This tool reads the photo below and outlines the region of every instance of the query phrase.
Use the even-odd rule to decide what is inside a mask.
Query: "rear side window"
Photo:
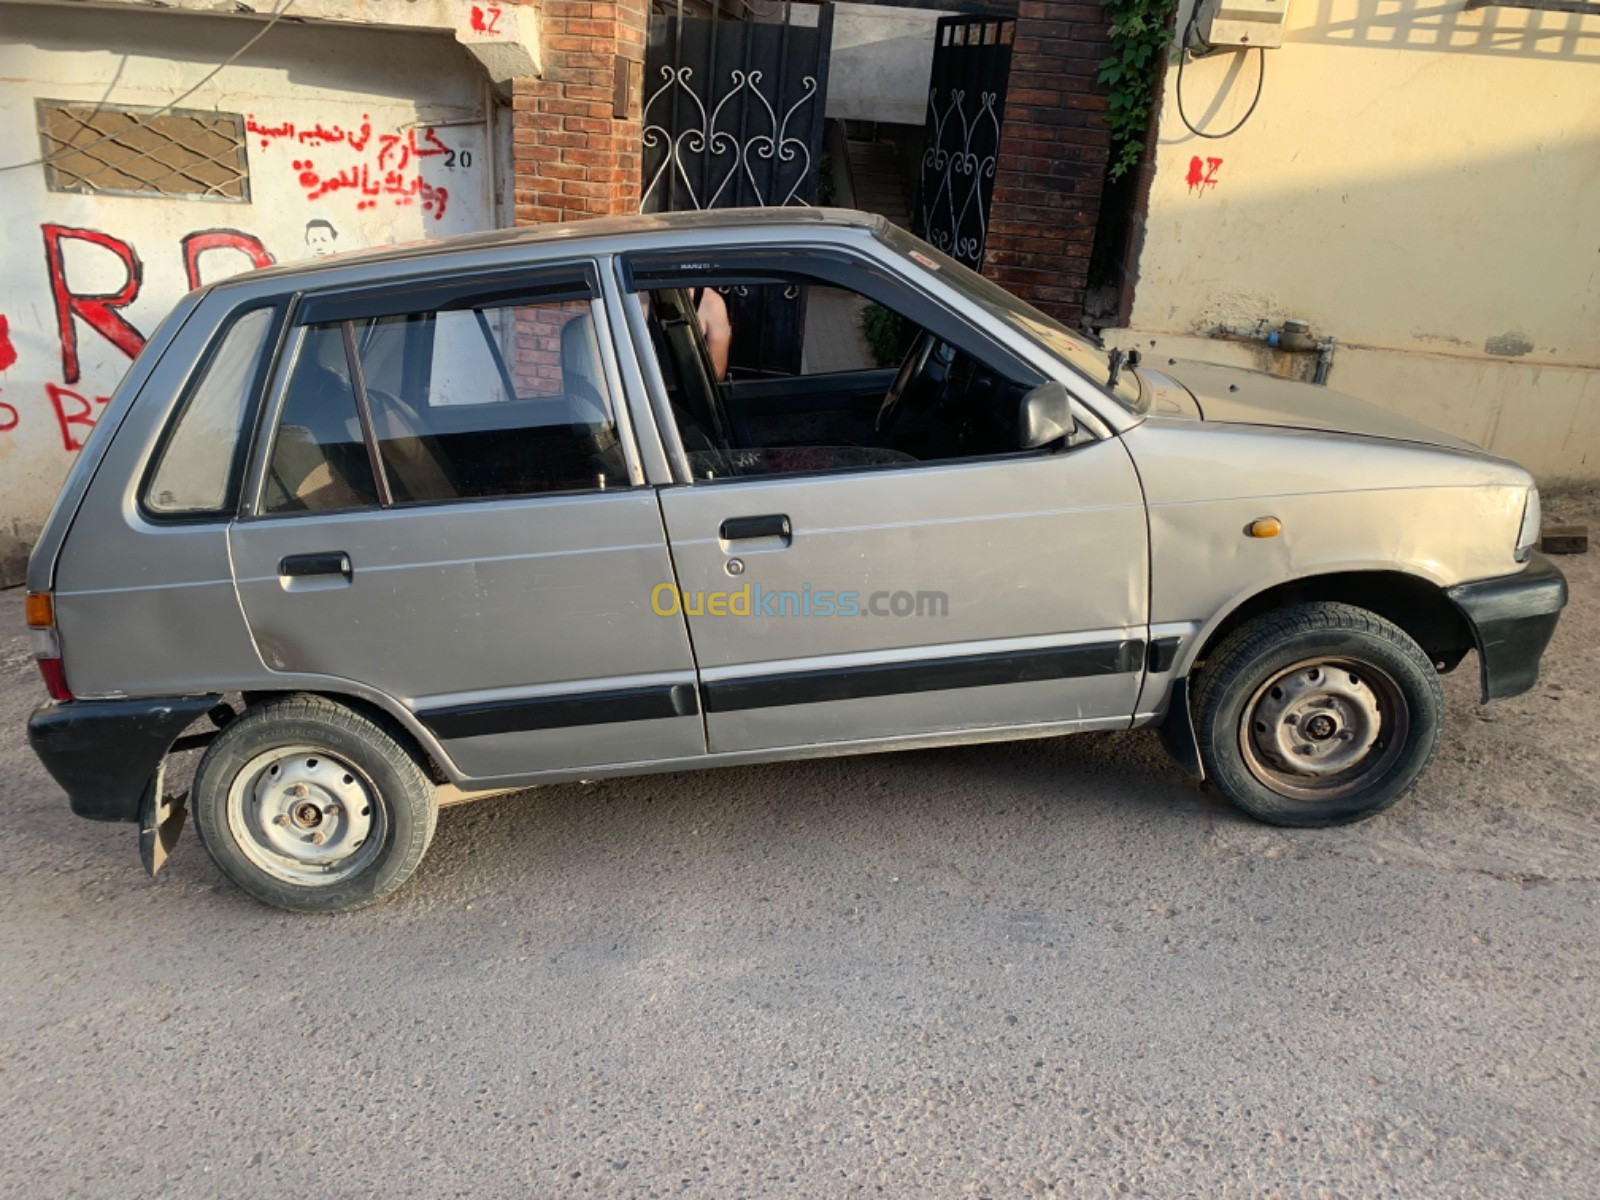
[[[272,308],[257,308],[235,319],[186,397],[153,468],[144,497],[144,507],[152,514],[169,517],[188,517],[224,514],[234,509],[233,484],[245,414],[261,370],[274,313]]]
[[[618,437],[587,285],[582,295],[520,303],[463,301],[439,309],[358,317],[309,325],[290,383],[269,467],[264,509],[271,513],[528,496],[629,486],[628,468]]]

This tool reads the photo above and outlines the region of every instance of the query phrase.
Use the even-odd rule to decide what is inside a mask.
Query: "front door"
[[[1141,490],[1128,454],[1118,440],[1018,450],[1017,403],[1038,376],[956,316],[899,293],[879,275],[852,289],[848,268],[828,267],[828,279],[804,275],[756,256],[674,281],[669,263],[636,261],[631,278],[651,322],[670,323],[694,287],[782,286],[809,292],[802,372],[791,380],[742,378],[736,366],[707,392],[708,368],[676,359],[697,349],[695,339],[655,335],[641,356],[660,365],[659,382],[683,449],[683,483],[660,494],[680,589],[656,604],[686,613],[701,676],[709,749],[716,752],[897,740],[962,730],[1113,727],[1131,719],[1144,666],[1148,540]]]
[[[664,620],[650,611],[650,592],[673,571],[655,495],[643,484],[605,365],[606,333],[591,266],[430,286],[425,297],[402,292],[314,296],[301,302],[256,480],[253,502],[229,533],[239,595],[262,659],[272,670],[373,689],[412,709],[465,775],[479,781],[704,753],[705,746],[690,646],[681,620]]]

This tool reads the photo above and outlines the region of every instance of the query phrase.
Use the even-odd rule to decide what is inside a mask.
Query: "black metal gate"
[[[722,0],[712,0],[708,18],[686,15],[684,0],[676,0],[672,11],[651,14],[646,55],[643,111],[641,211],[810,205],[817,200],[833,6],[792,4],[784,0],[743,6],[749,15],[735,20],[722,14]],[[798,371],[803,331],[803,292],[793,287],[751,286],[724,291],[734,329],[730,365],[745,372]]]
[[[1013,19],[978,16],[953,16],[938,20],[930,86],[925,148],[920,173],[917,218],[920,233],[927,241],[975,270],[982,264],[1000,142],[1015,25]]]

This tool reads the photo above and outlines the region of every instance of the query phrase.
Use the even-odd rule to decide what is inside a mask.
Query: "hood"
[[[1204,421],[1326,431],[1425,444],[1459,450],[1481,451],[1476,445],[1362,400],[1316,385],[1289,380],[1261,372],[1179,359],[1167,373],[1141,370],[1153,390],[1152,411],[1201,417]],[[1175,395],[1174,384],[1181,385],[1188,396]]]

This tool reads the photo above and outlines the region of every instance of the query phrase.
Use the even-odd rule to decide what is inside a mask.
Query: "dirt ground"
[[[1600,1195],[1600,555],[1562,558],[1574,595],[1533,693],[1483,709],[1476,702],[1475,659],[1448,679],[1448,739],[1418,792],[1373,822],[1334,831],[1282,831],[1249,823],[1193,788],[1144,732],[866,757],[549,788],[448,810],[422,870],[393,903],[342,918],[299,918],[257,906],[226,883],[187,833],[166,878],[152,885],[139,870],[134,829],[76,820],[24,744],[25,714],[42,696],[20,619],[20,591],[0,593],[0,776],[8,827],[0,845],[0,1196],[760,1196],[1586,1197]],[[1600,519],[1593,492],[1550,499],[1551,519]]]

